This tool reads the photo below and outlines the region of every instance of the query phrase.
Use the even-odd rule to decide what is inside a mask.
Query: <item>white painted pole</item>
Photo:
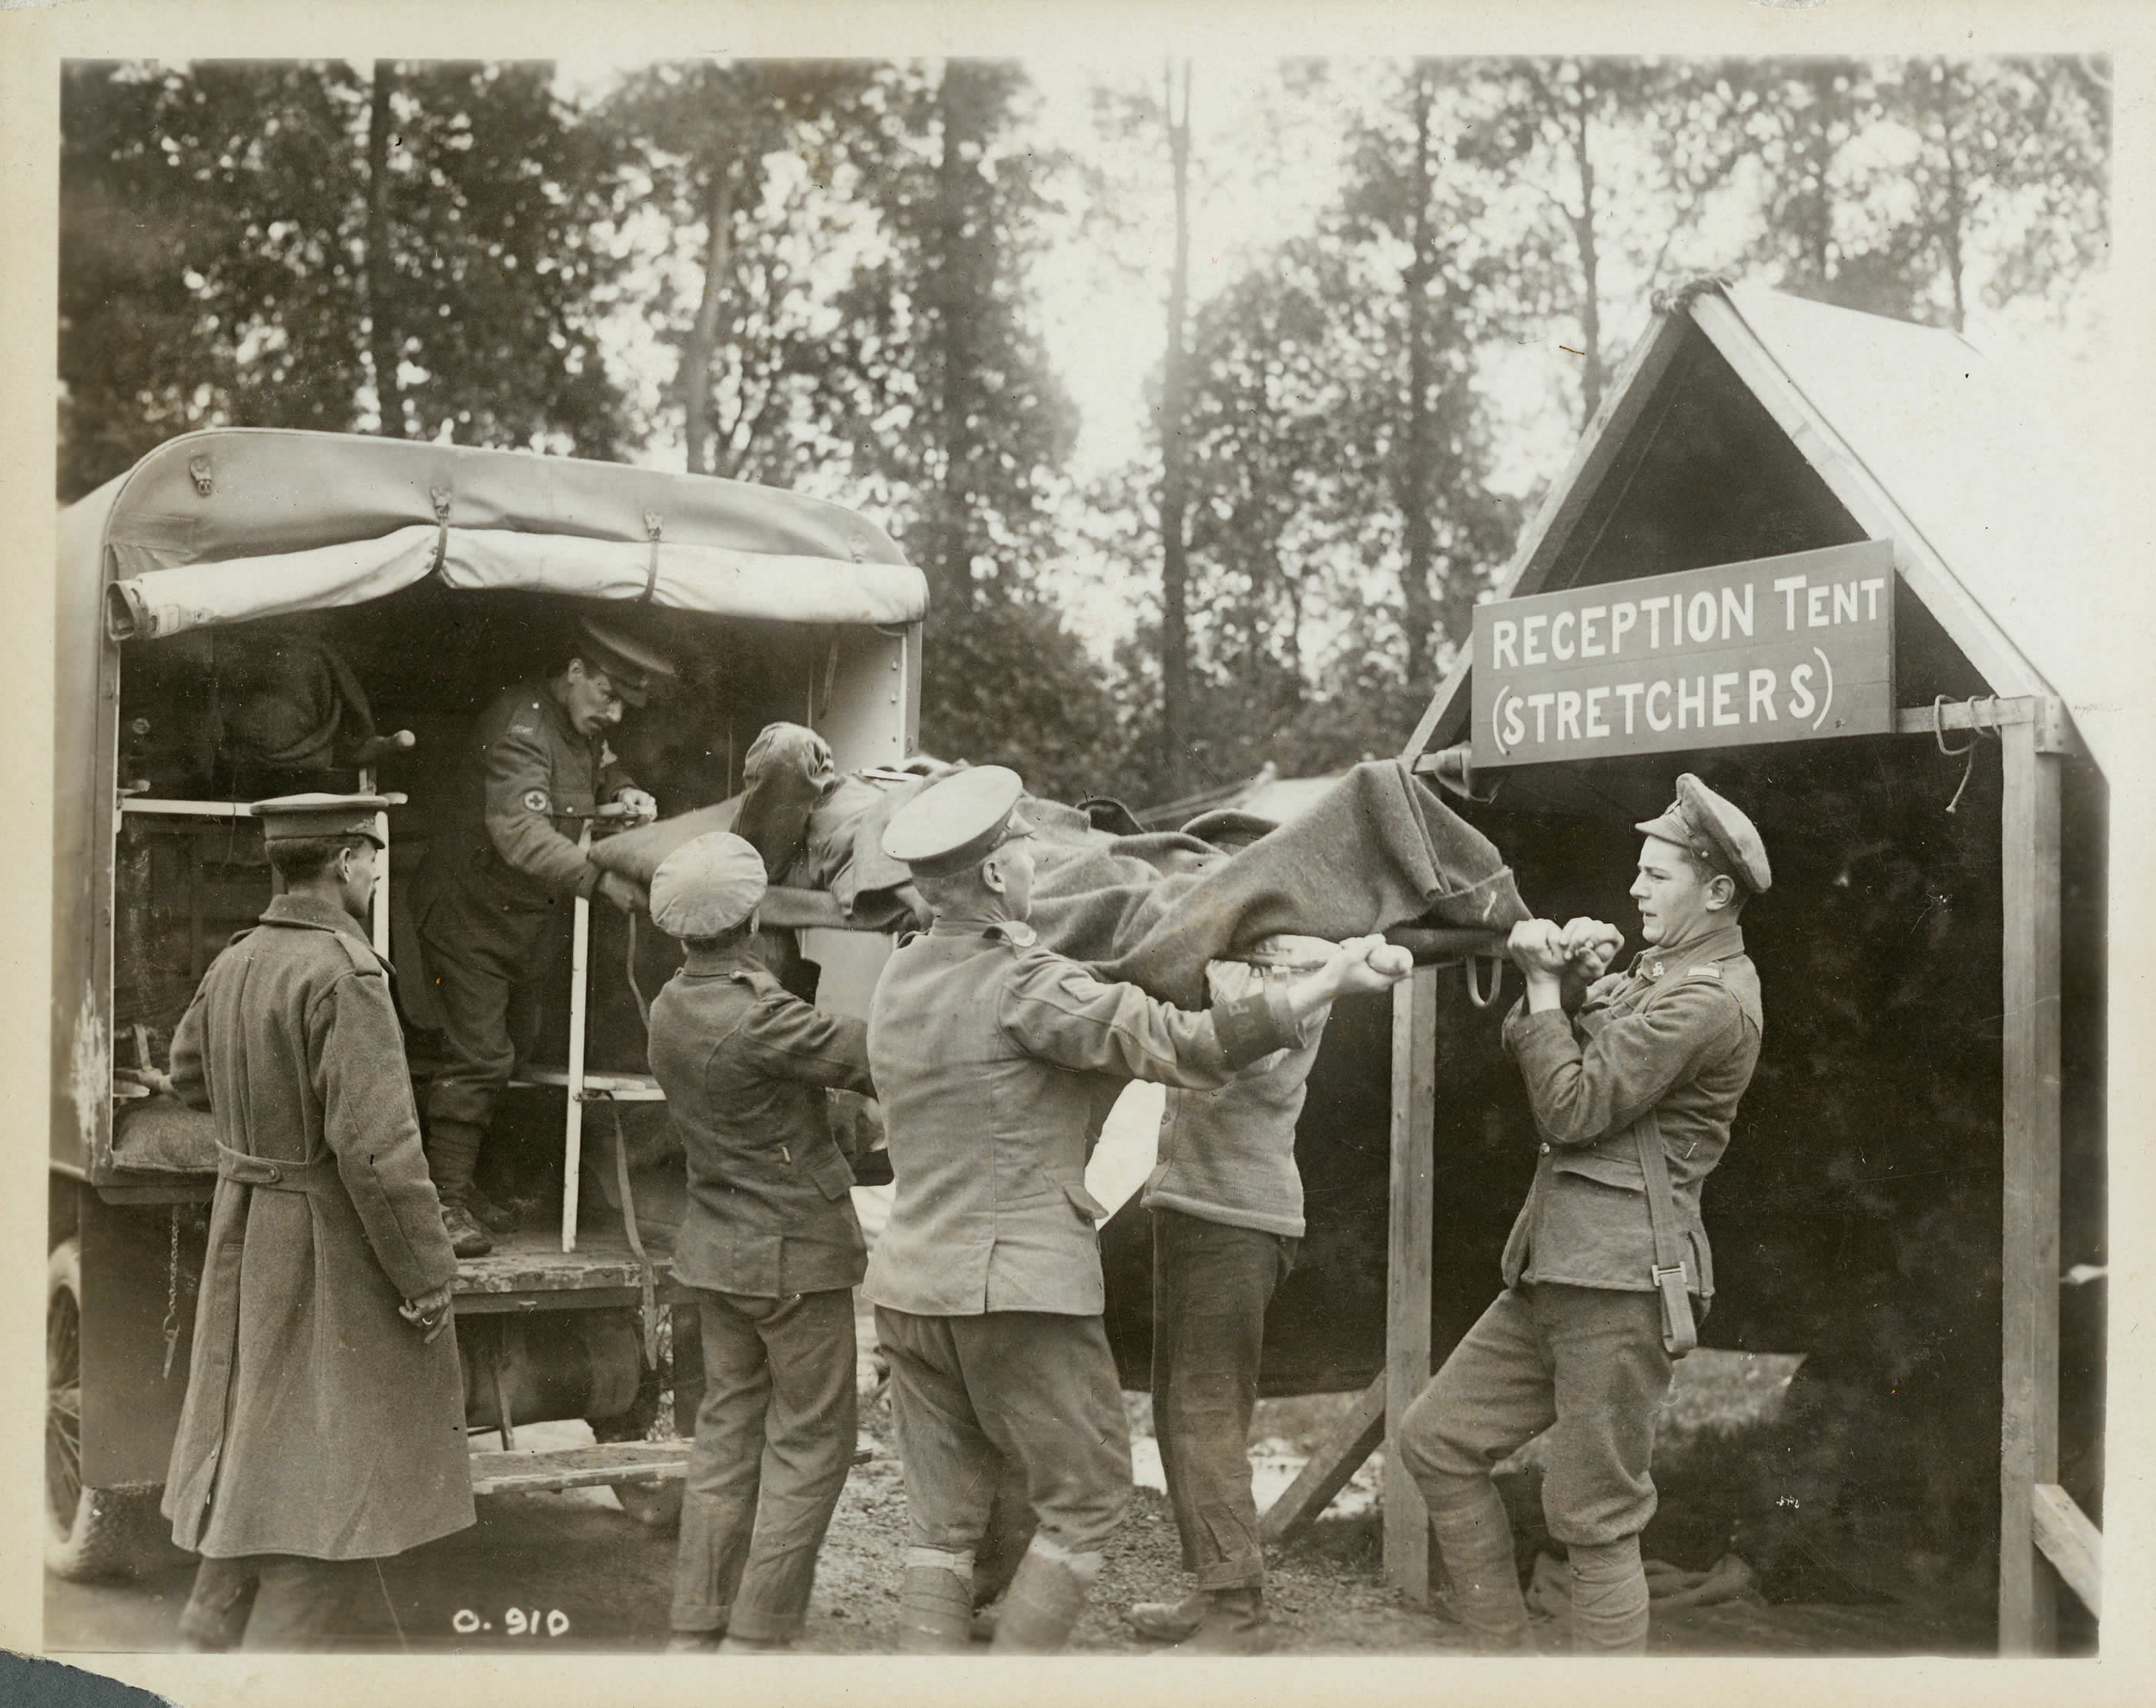
[[[573,902],[569,1026],[567,1069],[567,1106],[565,1120],[565,1174],[562,1205],[562,1250],[565,1254],[575,1251],[578,1218],[585,1066],[585,1039],[588,1001],[590,901],[580,894]],[[592,839],[588,820],[579,839],[579,848],[588,854]]]
[[[376,832],[381,845],[378,859],[378,872],[372,903],[372,938],[374,949],[385,960],[391,958],[390,900],[389,818],[386,809],[375,814]],[[358,774],[358,792],[363,795],[376,793],[376,775],[372,767],[362,767]]]

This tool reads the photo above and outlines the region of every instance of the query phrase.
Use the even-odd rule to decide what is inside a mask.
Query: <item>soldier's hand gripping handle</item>
[[[1553,921],[1537,918],[1515,924],[1507,940],[1507,951],[1532,983],[1537,979],[1555,980],[1565,972],[1568,957],[1562,931]]]
[[[1407,976],[1414,968],[1411,951],[1387,943],[1381,936],[1368,936],[1342,941],[1322,966],[1291,983],[1281,994],[1297,1023],[1341,996],[1383,991]]]
[[[1568,975],[1589,983],[1602,976],[1624,943],[1624,934],[1613,926],[1584,916],[1570,920],[1563,929],[1559,941],[1567,957]]]

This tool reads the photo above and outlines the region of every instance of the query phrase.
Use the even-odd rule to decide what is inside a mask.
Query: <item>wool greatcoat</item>
[[[356,921],[331,903],[285,894],[213,962],[174,1037],[171,1074],[180,1096],[213,1116],[220,1154],[185,1396],[162,1505],[177,1544],[213,1558],[268,1553],[346,1561],[393,1555],[474,1523],[459,1361],[453,1327],[428,1345],[398,1307],[454,1280],[457,1269],[424,1160],[388,971]]]

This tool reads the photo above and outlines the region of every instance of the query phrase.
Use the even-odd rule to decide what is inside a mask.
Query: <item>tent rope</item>
[[[1933,710],[1935,741],[1943,756],[1964,757],[1964,767],[1958,783],[1944,811],[1948,816],[1955,813],[1974,772],[1974,754],[1979,738],[2003,741],[1999,725],[1996,695],[1984,697],[1984,714],[1992,720],[1988,726],[1981,721],[1978,708],[1978,697],[1971,695],[1965,702],[1970,720],[1969,740],[1958,747],[1949,746],[1945,739],[1942,712],[1947,697],[1943,694],[1936,695]]]

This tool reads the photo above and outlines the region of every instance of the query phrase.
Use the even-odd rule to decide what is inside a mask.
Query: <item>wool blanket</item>
[[[1299,817],[1232,854],[1176,831],[1121,837],[1096,828],[1079,809],[1027,796],[1019,809],[1035,827],[1036,871],[1031,922],[1047,946],[1182,1007],[1205,1006],[1204,967],[1282,933],[1337,940],[1415,922],[1503,931],[1531,916],[1499,851],[1398,759],[1360,763]],[[891,772],[834,773],[819,738],[798,726],[776,726],[758,739],[770,761],[742,797],[606,839],[593,850],[594,862],[644,883],[667,852],[708,828],[737,828],[757,844],[777,883],[832,892],[855,926],[885,930],[906,919],[907,869],[881,852],[881,834],[892,813],[936,778]]]

